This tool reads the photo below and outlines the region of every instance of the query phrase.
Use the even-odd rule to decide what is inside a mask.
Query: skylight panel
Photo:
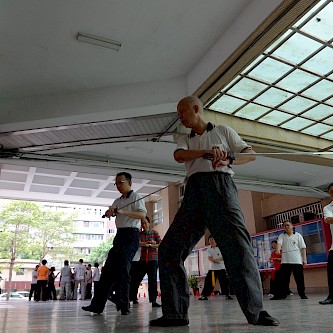
[[[242,100],[229,96],[225,95],[220,98],[214,103],[210,106],[210,109],[228,114],[235,112],[241,106],[246,103],[244,100]]]

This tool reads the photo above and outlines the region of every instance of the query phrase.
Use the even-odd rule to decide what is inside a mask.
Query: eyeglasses
[[[122,180],[120,181],[116,181],[114,184],[115,186],[120,185],[126,182],[126,180]]]

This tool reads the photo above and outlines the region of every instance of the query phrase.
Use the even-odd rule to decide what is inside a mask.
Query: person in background
[[[211,234],[208,239],[211,246],[208,250],[209,270],[205,278],[204,287],[199,300],[208,300],[208,296],[210,296],[214,289],[216,281],[216,277],[218,279],[221,289],[224,290],[225,295],[227,300],[231,300],[234,299],[230,296],[229,285],[229,280],[227,276],[225,267],[222,255],[219,248],[216,246],[216,242]]]
[[[55,285],[55,280],[60,273],[59,271],[55,276],[54,271],[55,273],[55,267],[51,267],[49,272],[48,281],[48,287],[49,299],[52,300],[57,300]]]
[[[276,254],[277,242],[276,240],[272,240],[271,245],[273,250],[270,256],[269,261],[273,266],[273,270],[271,272],[270,287],[270,291],[269,298],[272,298],[279,293],[280,285],[280,279],[279,274],[280,274],[279,270],[281,265],[282,253],[278,254]]]
[[[38,273],[37,271],[39,267],[39,265],[36,265],[34,270],[32,272],[31,288],[29,294],[29,300],[30,302],[33,294],[33,298],[36,302],[37,296],[37,281]]]
[[[66,260],[64,262],[64,267],[61,268],[60,285],[60,300],[65,300],[63,299],[70,300],[71,298],[72,293],[71,282],[72,272],[70,267],[69,266],[69,262],[70,261]]]
[[[323,210],[324,214],[324,220],[328,225],[329,223],[332,239],[332,241],[331,246],[329,250],[327,268],[327,274],[329,293],[326,299],[322,301],[319,301],[319,304],[324,305],[326,305],[333,304],[333,183],[331,183],[328,187],[328,192],[332,201],[331,202],[331,203],[325,206]]]
[[[100,278],[99,262],[95,262],[94,265],[92,278],[94,286],[94,294],[96,290],[97,290]]]
[[[74,278],[75,282],[73,299],[76,300],[77,298],[77,291],[79,284],[80,286],[81,300],[84,300],[85,298],[85,280],[86,274],[85,276],[86,268],[83,264],[83,259],[79,259],[79,264],[74,267]]]
[[[42,294],[42,299],[43,301],[47,301],[48,298],[47,287],[49,272],[49,268],[45,265],[47,264],[47,260],[43,259],[45,260],[42,260],[42,265],[38,268],[37,273],[38,271],[37,282],[37,290],[36,301],[39,301]]]
[[[91,299],[92,295],[92,275],[91,264],[88,264],[86,268],[86,273],[85,271],[86,277],[85,275],[86,287],[86,292],[85,299]]]
[[[140,239],[141,255],[139,261],[132,261],[131,273],[130,296],[130,301],[131,299],[135,305],[138,302],[136,296],[138,293],[138,289],[142,280],[147,273],[148,277],[148,288],[149,300],[153,307],[161,307],[156,301],[158,293],[157,288],[158,250],[161,239],[157,231],[153,230],[151,226],[149,217],[145,216],[147,217],[142,221],[142,230],[140,233]]]
[[[308,299],[305,293],[305,289],[303,267],[307,262],[306,253],[306,245],[301,234],[293,231],[293,224],[289,221],[285,221],[283,225],[285,232],[279,235],[277,243],[276,254],[281,255],[281,249],[283,250],[282,261],[281,259],[280,276],[281,286],[279,291],[271,300],[285,299],[289,293],[289,286],[291,273],[293,273],[297,288],[298,293],[301,299]]]

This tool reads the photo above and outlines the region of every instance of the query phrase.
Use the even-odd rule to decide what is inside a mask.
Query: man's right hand
[[[226,166],[230,164],[230,161],[228,157],[228,153],[226,151],[222,150],[217,146],[214,146],[213,149],[208,150],[203,154],[203,158],[210,160],[212,163],[213,168],[214,170],[218,167],[222,166]]]
[[[117,212],[117,208],[108,208],[110,209],[106,210],[103,216],[106,217],[112,217],[116,216]]]

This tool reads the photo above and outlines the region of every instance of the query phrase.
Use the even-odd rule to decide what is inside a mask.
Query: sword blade
[[[333,152],[331,151],[325,151],[321,152],[317,151],[309,151],[305,152],[278,152],[268,153],[270,152],[264,153],[266,152],[260,153],[234,153],[234,156],[268,156],[266,157],[275,156],[305,156],[312,155],[316,156],[325,155],[333,155]]]

